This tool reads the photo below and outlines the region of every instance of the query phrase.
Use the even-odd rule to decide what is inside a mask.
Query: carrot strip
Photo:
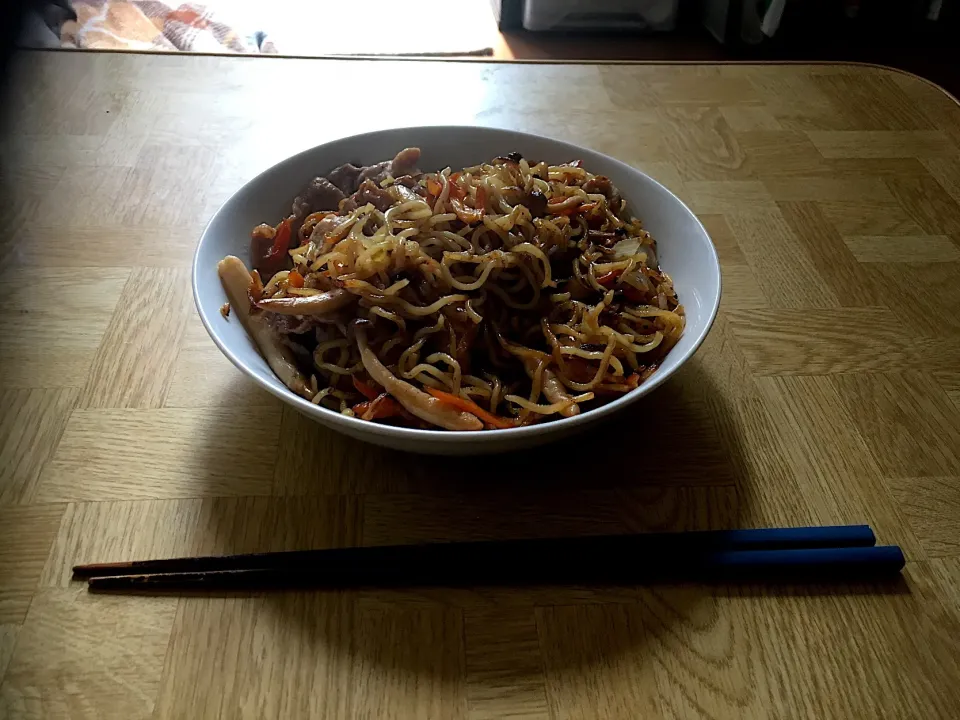
[[[475,224],[481,222],[484,214],[483,209],[474,209],[467,207],[460,199],[452,198],[450,200],[451,206],[461,221],[468,225]]]
[[[608,289],[612,287],[617,278],[622,274],[622,270],[617,269],[609,272],[597,278],[597,283]]]
[[[267,253],[267,259],[275,260],[285,255],[289,248],[289,244],[291,233],[291,218],[286,218],[277,225],[273,241],[273,245]]]
[[[369,400],[375,400],[379,394],[374,388],[354,376],[352,380],[355,388],[359,392]]]
[[[289,286],[296,288],[304,288],[304,278],[299,272],[295,270],[291,270],[288,275],[287,280]]]
[[[262,298],[264,286],[258,270],[254,269],[250,273],[251,277],[247,292],[250,301],[252,305],[256,305]]]
[[[450,199],[456,199],[463,200],[467,192],[456,182],[462,174],[458,173],[453,173],[448,179],[448,183],[450,188],[449,195]]]
[[[394,400],[385,393],[381,393],[376,399],[356,404],[352,409],[357,416],[365,420],[384,419],[401,415],[401,406]]]
[[[493,414],[487,411],[472,401],[453,394],[438,390],[425,385],[424,389],[435,398],[460,410],[473,414],[489,425],[501,429],[507,429],[517,427],[515,423],[505,418]]]

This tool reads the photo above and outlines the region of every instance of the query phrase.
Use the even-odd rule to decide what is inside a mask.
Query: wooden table
[[[943,718],[960,716],[960,114],[953,99],[916,77],[871,67],[817,65],[543,65],[30,53],[19,56],[20,84],[6,102],[10,128],[3,139],[0,478],[0,717],[123,718],[574,718]],[[718,247],[725,277],[722,312],[704,347],[678,377],[601,434],[516,456],[442,461],[369,447],[324,430],[257,389],[222,357],[199,324],[190,295],[188,266],[201,227],[220,203],[259,170],[299,149],[377,126],[428,123],[483,123],[540,132],[609,152],[659,178],[699,213]],[[69,577],[74,562],[363,544],[846,522],[870,522],[883,543],[900,543],[909,559],[902,583],[891,587],[601,587],[325,592],[213,598],[91,596]]]

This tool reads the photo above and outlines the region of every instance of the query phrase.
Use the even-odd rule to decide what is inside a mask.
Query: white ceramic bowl
[[[264,389],[320,423],[355,438],[398,449],[424,453],[456,455],[507,451],[553,441],[597,423],[640,399],[666,381],[701,345],[715,318],[720,301],[721,279],[717,254],[702,224],[675,195],[645,174],[609,156],[564,142],[510,130],[465,126],[439,126],[390,129],[339,139],[292,156],[250,180],[217,211],[200,238],[193,265],[193,293],[202,321],[219,349],[240,369]],[[221,317],[220,308],[227,300],[217,274],[216,263],[227,254],[248,258],[250,230],[260,222],[274,223],[288,213],[292,200],[310,179],[346,162],[370,164],[392,157],[398,150],[414,145],[422,148],[421,168],[428,171],[470,166],[516,150],[528,158],[556,163],[580,159],[588,171],[610,177],[622,193],[630,213],[640,218],[657,241],[661,266],[674,280],[675,288],[686,310],[687,324],[683,336],[658,369],[641,387],[596,409],[571,417],[516,429],[457,432],[398,428],[352,418],[313,404],[290,392],[275,376],[237,319]]]

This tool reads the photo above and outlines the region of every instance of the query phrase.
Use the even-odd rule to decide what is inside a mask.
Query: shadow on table
[[[738,415],[698,362],[693,361],[665,386],[599,428],[555,444],[516,453],[468,458],[423,457],[375,447],[338,435],[285,408],[275,490],[280,497],[214,501],[198,531],[204,552],[215,554],[361,544],[366,545],[734,528],[749,518],[757,478],[749,476]],[[309,644],[350,656],[351,666],[399,669],[445,681],[460,664],[465,642],[471,653],[527,647],[551,643],[553,669],[608,661],[611,655],[636,652],[651,638],[694,616],[723,595],[777,592],[776,588],[694,586],[654,588],[587,586],[374,589],[343,592],[275,593],[264,595],[262,609],[276,628],[285,627]],[[669,599],[669,612],[649,614],[649,599]],[[542,673],[539,659],[528,670]]]

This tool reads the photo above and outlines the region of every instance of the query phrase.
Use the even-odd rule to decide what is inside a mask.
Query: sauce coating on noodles
[[[577,161],[558,165],[532,161],[513,153],[473,167],[425,173],[416,168],[420,150],[407,147],[392,160],[365,169],[346,164],[317,179],[294,201],[292,214],[277,224],[254,227],[251,263],[265,275],[232,256],[220,262],[220,275],[232,305],[271,366],[291,389],[314,403],[367,420],[421,428],[455,430],[507,429],[574,415],[635,388],[649,377],[684,332],[684,313],[669,277],[658,267],[656,243],[630,211],[611,179],[592,174]]]

